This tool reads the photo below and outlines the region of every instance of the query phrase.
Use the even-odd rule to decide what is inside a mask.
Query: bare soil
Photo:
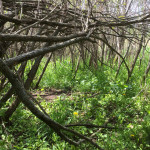
[[[40,95],[41,99],[47,100],[45,101],[51,102],[55,99],[56,99],[63,94],[65,94],[69,96],[70,94],[71,96],[71,92],[69,91],[60,90],[54,89],[44,89],[43,91],[39,90],[31,92],[33,93],[31,94],[35,97],[33,98],[38,98]]]

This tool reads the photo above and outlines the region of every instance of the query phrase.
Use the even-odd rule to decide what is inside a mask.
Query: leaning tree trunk
[[[145,81],[147,76],[150,69],[150,58],[149,56],[149,61],[147,67],[145,71],[145,74],[143,75],[142,82],[144,82]]]
[[[123,63],[123,61],[122,61],[119,66],[116,74],[115,79],[117,79],[117,77],[118,77],[121,66]],[[129,52],[130,46],[131,46],[131,42],[130,42],[127,50],[124,56],[124,60],[126,58]]]
[[[135,66],[137,60],[142,48],[143,39],[143,35],[141,38],[141,39],[138,50],[137,51],[136,55],[133,61],[132,65],[130,69],[130,74],[129,72],[127,81],[128,82],[133,72],[133,70]]]
[[[14,93],[14,89],[11,87],[5,95],[4,95],[0,101],[0,108],[4,107],[3,106],[12,95]],[[26,65],[26,62],[23,62],[20,67],[18,71],[18,75],[19,73],[21,77],[22,76]]]
[[[31,84],[35,76],[41,61],[43,57],[44,56],[39,56],[39,57],[35,59],[35,62],[33,66],[28,75],[28,77],[24,85],[25,89],[28,90],[29,90]],[[15,111],[19,105],[21,101],[20,100],[18,97],[16,99],[12,104],[7,110],[5,113],[5,116],[4,117],[6,121],[9,121],[9,119]]]
[[[44,74],[49,63],[51,59],[52,55],[52,53],[51,53],[47,60],[42,72],[36,84],[35,89],[37,89],[42,78]]]

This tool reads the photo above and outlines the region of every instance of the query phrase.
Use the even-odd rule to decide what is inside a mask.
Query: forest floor
[[[32,94],[36,99],[39,98],[42,100],[43,99],[47,101],[48,102],[53,102],[53,100],[57,99],[59,97],[64,94],[70,96],[71,94],[71,92],[69,91],[54,89],[46,89],[42,90],[36,90],[32,92]]]

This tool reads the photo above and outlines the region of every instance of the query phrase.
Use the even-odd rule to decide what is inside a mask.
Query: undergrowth
[[[114,129],[102,128],[103,129],[93,128],[87,128],[83,126],[73,127],[69,127],[89,137],[94,133],[93,139],[99,146],[106,150],[146,150],[150,149],[150,102],[149,100],[150,92],[148,84],[141,85],[142,76],[146,67],[146,61],[139,69],[139,61],[136,65],[130,82],[126,83],[126,78],[127,76],[124,64],[121,68],[120,73],[117,79],[115,79],[116,68],[112,69],[106,66],[101,66],[96,70],[91,67],[87,67],[81,63],[74,78],[74,72],[69,58],[61,62],[57,60],[55,65],[52,61],[48,67],[40,84],[39,90],[42,91],[51,88],[67,90],[71,91],[71,95],[63,94],[51,102],[46,101],[39,97],[38,99],[52,119],[63,125],[74,124],[89,124],[102,125],[108,122],[107,127],[114,127]],[[61,140],[59,136],[51,129],[33,115],[21,104],[11,118],[12,126],[5,128],[4,123],[0,130],[1,137],[0,142],[0,149],[3,150],[7,149],[26,150],[30,149],[49,150],[49,149],[56,150],[78,150],[82,149],[89,150],[97,149],[88,143],[84,143],[77,147],[69,144]],[[38,71],[37,77],[39,77],[46,59],[44,59]],[[28,72],[31,64],[29,64],[25,71]],[[32,86],[34,87],[38,79],[36,78]],[[150,80],[148,76],[147,81]],[[74,138],[72,135],[68,135]]]

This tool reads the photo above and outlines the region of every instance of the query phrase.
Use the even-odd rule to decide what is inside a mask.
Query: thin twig
[[[91,124],[68,124],[70,125],[65,125],[65,127],[69,127],[78,126],[84,126],[88,128],[100,128],[113,129],[119,129],[115,127],[110,127],[102,125],[104,126],[102,126]]]
[[[48,18],[50,15],[60,4],[58,4],[55,8],[50,11],[50,13],[43,18],[36,22],[24,28],[23,28],[13,34],[18,34],[25,30],[30,28],[36,25],[37,24],[38,24]]]

